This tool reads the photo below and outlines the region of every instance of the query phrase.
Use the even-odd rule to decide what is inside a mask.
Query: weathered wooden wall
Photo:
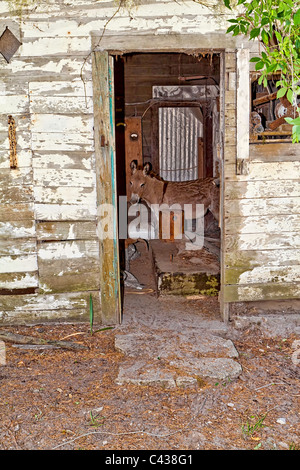
[[[153,39],[143,47],[169,53],[169,46],[161,47],[166,37],[174,51],[218,49],[226,51],[225,76],[225,138],[224,160],[225,164],[224,264],[224,301],[296,297],[299,286],[299,210],[299,151],[287,148],[283,159],[281,150],[275,149],[276,155],[263,156],[253,146],[248,175],[236,175],[236,48],[241,46],[243,39],[225,34],[228,12],[218,0],[208,0],[209,8],[191,1],[142,1],[138,9],[117,11],[116,2],[95,0],[46,0],[38,2],[21,13],[13,10],[13,3],[2,0],[0,4],[0,35],[7,25],[23,43],[8,65],[0,55],[0,272],[0,322],[10,322],[88,319],[89,295],[93,295],[96,320],[101,321],[99,289],[99,275],[101,264],[96,226],[97,218],[97,200],[95,162],[91,49],[94,36],[98,47],[105,45],[105,39],[109,34],[123,47],[127,46],[132,51],[141,47],[143,35],[150,34]],[[16,122],[18,169],[10,169],[7,119],[11,114]],[[195,43],[191,44],[192,35],[196,35]]]
[[[236,124],[244,110],[236,105],[237,94],[236,89],[237,67],[236,51],[228,51],[225,58],[225,112],[224,187],[223,268],[223,302],[272,300],[300,298],[300,240],[299,236],[300,220],[300,146],[289,143],[271,143],[251,144],[242,155],[247,158],[247,150],[249,157],[245,165],[245,174],[240,174],[237,156],[237,137]]]

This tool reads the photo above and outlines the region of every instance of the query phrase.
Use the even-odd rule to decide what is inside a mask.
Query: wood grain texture
[[[93,55],[93,78],[94,100],[95,140],[95,149],[97,184],[97,205],[100,210],[105,205],[109,204],[111,208],[116,209],[116,168],[114,142],[114,118],[113,95],[113,59],[109,57],[107,52],[95,52]],[[111,218],[108,236],[100,236],[99,245],[100,258],[101,262],[99,277],[100,281],[100,287],[101,307],[104,323],[116,323],[120,322],[120,283],[119,262],[118,241],[117,216]],[[98,229],[103,223],[100,216],[98,219]]]

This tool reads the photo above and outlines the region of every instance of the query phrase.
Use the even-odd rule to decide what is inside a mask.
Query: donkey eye
[[[133,184],[131,180],[130,182],[130,186],[134,185]]]
[[[141,187],[144,187],[145,185],[145,183],[143,183],[142,182]]]

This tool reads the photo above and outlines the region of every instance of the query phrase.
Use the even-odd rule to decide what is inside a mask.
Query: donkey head
[[[149,174],[152,168],[149,162],[144,164],[143,168],[139,168],[137,164],[137,160],[133,160],[130,164],[131,172],[130,185],[129,189],[130,193],[130,203],[133,204],[140,202],[140,201],[150,188],[149,187],[151,183],[151,178]]]

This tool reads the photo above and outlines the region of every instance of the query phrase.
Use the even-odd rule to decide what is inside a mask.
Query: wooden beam
[[[142,122],[141,117],[126,117],[125,120],[126,127],[125,128],[125,163],[126,181],[126,185],[127,193],[128,195],[128,191],[130,176],[130,162],[133,160],[137,160],[139,165],[143,164],[142,134]]]
[[[268,102],[276,99],[277,97],[277,92],[274,92],[274,93],[263,96],[254,100],[253,103],[254,106],[258,106]]]
[[[250,81],[249,66],[249,49],[239,49],[237,52],[237,174],[247,174],[249,161],[249,127],[250,105],[250,86],[249,79]]]
[[[96,175],[97,179],[97,220],[99,239],[100,269],[99,277],[100,281],[101,321],[105,324],[115,324],[121,322],[120,282],[117,213],[116,173],[114,116],[115,112],[114,103],[113,58],[106,52],[93,52],[92,68],[94,99],[94,120]],[[106,207],[108,211],[107,225],[104,220],[107,214]]]

